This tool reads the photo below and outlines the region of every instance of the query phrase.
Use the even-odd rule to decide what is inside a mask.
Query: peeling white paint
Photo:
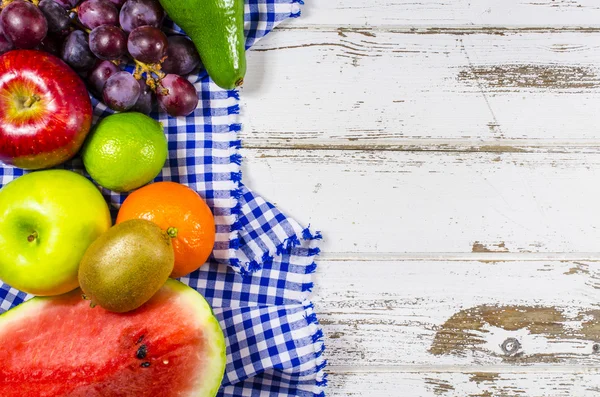
[[[600,309],[600,219],[597,215],[600,192],[600,51],[600,6],[596,0],[419,0],[307,0],[302,16],[260,41],[248,54],[249,69],[242,93],[245,155],[245,182],[297,219],[322,230],[327,241],[315,291],[317,310],[325,329],[330,374],[329,396],[488,397],[597,397],[600,393],[600,338],[588,323],[599,321],[589,311]],[[450,318],[467,312],[466,323],[478,320],[468,310],[485,306],[557,309],[559,324],[546,333],[543,328],[490,325],[443,339],[437,355],[430,349]],[[513,337],[521,346],[514,357],[507,357],[501,346]],[[535,318],[537,312],[531,310],[517,318]],[[475,339],[484,343],[460,345]]]

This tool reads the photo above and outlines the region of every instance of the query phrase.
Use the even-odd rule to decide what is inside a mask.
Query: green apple
[[[98,237],[111,227],[111,218],[107,204],[97,187],[84,177],[74,172],[63,170],[49,170],[27,174],[9,183],[0,190],[0,279],[15,288],[31,294],[46,296],[62,294],[75,289],[78,285],[78,269],[80,261],[89,245]]]

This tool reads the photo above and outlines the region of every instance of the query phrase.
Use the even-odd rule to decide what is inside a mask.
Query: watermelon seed
[[[150,367],[151,363],[150,365],[150,362],[143,362],[141,365],[141,367],[145,368]]]
[[[147,346],[144,344],[142,344],[139,348],[136,353],[136,357],[139,359],[143,359],[146,357],[147,353]]]
[[[136,343],[137,344],[141,343],[144,338],[145,335],[142,334],[139,338]]]

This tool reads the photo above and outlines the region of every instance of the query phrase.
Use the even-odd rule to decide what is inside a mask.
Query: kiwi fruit
[[[80,285],[86,299],[91,300],[91,306],[98,305],[109,311],[122,313],[136,309],[149,300],[164,284],[173,270],[174,264],[174,253],[170,237],[157,225],[149,221],[141,219],[133,219],[115,225],[97,239],[89,246],[80,263],[78,277]]]

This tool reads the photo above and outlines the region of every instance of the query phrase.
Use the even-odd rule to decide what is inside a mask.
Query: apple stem
[[[25,101],[23,105],[24,107],[29,108],[35,103],[39,101],[41,99],[38,95],[34,94]]]
[[[172,238],[176,238],[178,234],[178,229],[174,227],[169,227],[167,230],[167,234]]]
[[[35,231],[33,231],[27,238],[28,242],[32,243],[33,242],[38,238],[38,233]]]

